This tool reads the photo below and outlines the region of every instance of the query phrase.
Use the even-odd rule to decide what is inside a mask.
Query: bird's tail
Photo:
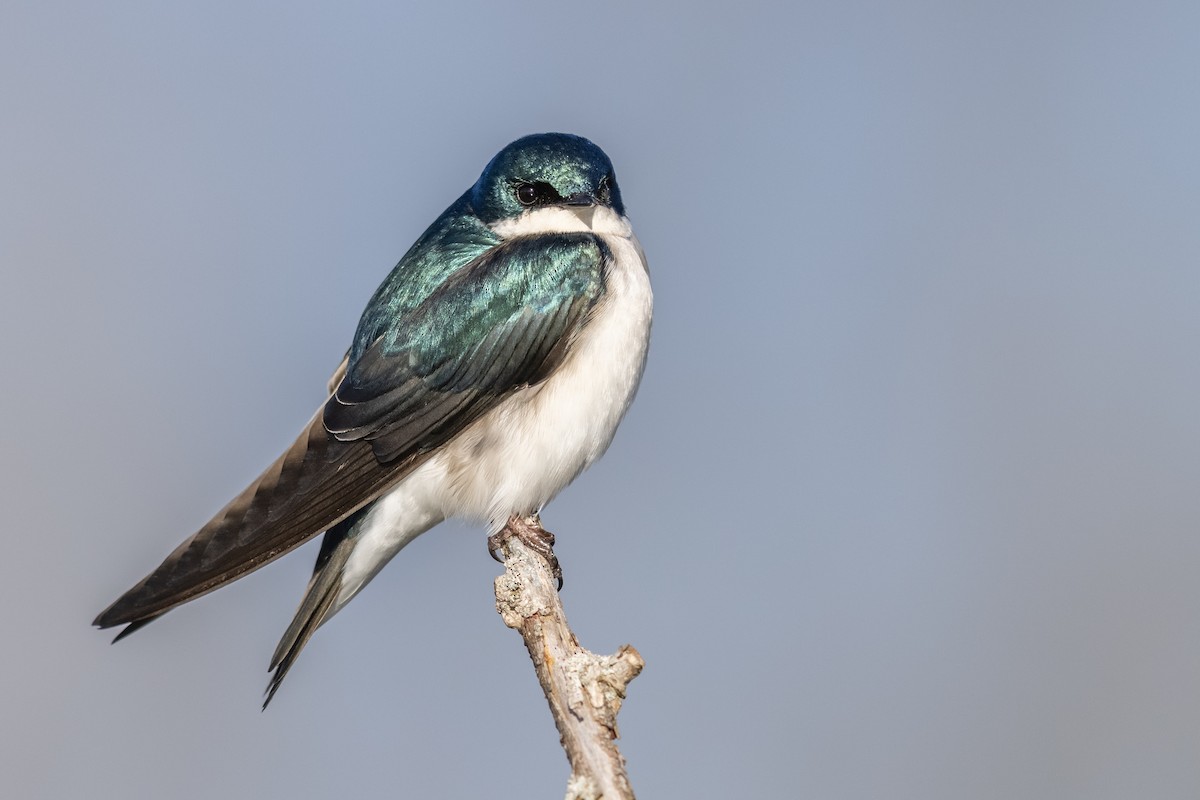
[[[326,533],[307,589],[292,621],[279,642],[272,656],[269,668],[272,672],[262,710],[269,704],[299,654],[317,629],[336,609],[334,605],[342,587],[342,579],[346,564],[354,548],[356,527],[365,513],[361,510],[337,525]]]

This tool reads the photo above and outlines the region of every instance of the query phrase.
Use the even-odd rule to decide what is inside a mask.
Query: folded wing
[[[264,565],[338,523],[389,489],[453,436],[516,389],[541,381],[551,373],[603,290],[604,245],[588,233],[514,239],[473,258],[413,307],[393,316],[374,314],[388,302],[386,294],[376,297],[361,324],[372,327],[370,339],[359,336],[332,397],[283,456],[208,523],[171,553],[162,564],[96,618],[99,628],[127,624],[130,633],[161,614]]]

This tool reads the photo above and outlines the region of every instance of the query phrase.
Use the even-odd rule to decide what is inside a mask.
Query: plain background
[[[483,531],[449,524],[416,542],[312,642],[267,713],[258,712],[268,657],[302,593],[315,544],[113,646],[88,622],[268,464],[314,411],[369,295],[412,241],[510,139],[547,129],[583,133],[609,152],[652,267],[658,302],[650,364],[639,396],[608,456],[546,511],[566,570],[565,602],[576,632],[596,652],[632,642],[648,660],[619,719],[634,786],[643,798],[1194,798],[1200,795],[1200,364],[1200,7],[1194,2],[461,4],[5,3],[0,26],[0,365],[3,651],[0,667],[0,781],[8,798],[559,797],[567,767],[522,646],[495,613]]]

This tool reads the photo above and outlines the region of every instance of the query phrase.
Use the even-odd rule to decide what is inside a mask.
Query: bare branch
[[[555,721],[572,770],[566,800],[633,800],[634,795],[625,770],[624,760],[616,746],[617,731],[616,718],[630,681],[639,674],[645,664],[635,648],[625,644],[612,656],[599,656],[581,647],[569,627],[556,587],[557,582],[547,562],[516,534],[498,541],[506,572],[495,580],[497,608],[505,623],[522,635]],[[540,521],[533,517],[510,522],[540,529]]]

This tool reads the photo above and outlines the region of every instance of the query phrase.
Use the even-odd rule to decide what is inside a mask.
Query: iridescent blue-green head
[[[490,161],[471,191],[472,206],[480,218],[487,223],[516,217],[531,209],[550,206],[605,206],[624,216],[624,209],[611,162],[601,149],[585,138],[564,133],[545,133],[523,137],[506,146]]]

